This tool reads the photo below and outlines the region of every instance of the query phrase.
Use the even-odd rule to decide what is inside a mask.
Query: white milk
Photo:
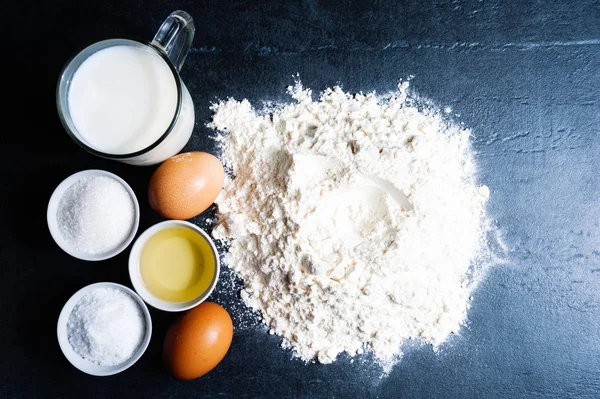
[[[73,75],[68,94],[68,104],[70,116],[83,142],[97,151],[113,155],[133,153],[145,149],[153,144],[167,131],[175,116],[178,98],[176,78],[165,61],[150,49],[142,46],[128,45],[119,45],[103,49],[93,54],[82,63]],[[182,83],[182,106],[178,120],[168,137],[155,148],[148,152],[124,161],[138,165],[147,165],[160,162],[180,151],[188,141],[194,127],[194,112],[191,96]]]

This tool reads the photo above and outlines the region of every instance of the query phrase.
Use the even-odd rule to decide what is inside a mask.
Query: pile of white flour
[[[229,100],[214,105],[213,128],[221,132],[222,158],[233,174],[217,201],[221,218],[212,234],[231,243],[224,262],[243,278],[245,287],[241,295],[246,304],[259,311],[272,333],[283,336],[283,347],[291,347],[301,359],[330,363],[342,352],[352,355],[370,351],[385,365],[390,365],[399,354],[402,343],[411,337],[436,346],[459,329],[465,318],[472,286],[468,276],[478,252],[484,245],[484,208],[489,195],[487,187],[477,185],[469,145],[469,131],[448,124],[435,112],[422,111],[407,103],[405,82],[395,95],[380,99],[374,95],[349,95],[337,87],[326,90],[317,101],[313,101],[311,92],[298,85],[289,90],[294,100],[292,104],[257,113],[248,101]]]

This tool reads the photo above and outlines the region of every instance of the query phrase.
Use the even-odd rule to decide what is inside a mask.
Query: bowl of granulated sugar
[[[78,369],[88,374],[96,376],[105,376],[117,374],[132,366],[144,353],[150,341],[152,330],[151,318],[146,304],[134,291],[122,285],[108,282],[90,284],[76,292],[65,304],[60,314],[57,325],[57,333],[59,345],[67,360]]]
[[[97,261],[110,258],[122,252],[132,241],[137,231],[139,223],[139,204],[133,190],[125,181],[115,174],[101,170],[84,170],[68,177],[60,183],[54,191],[49,202],[47,212],[47,221],[50,232],[55,242],[66,252],[72,256],[81,259],[91,261]]]

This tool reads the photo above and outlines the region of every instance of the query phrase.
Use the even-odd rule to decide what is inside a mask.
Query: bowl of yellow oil
[[[190,309],[207,299],[214,289],[218,279],[220,268],[218,253],[212,239],[202,230],[190,222],[175,220],[169,220],[155,224],[142,233],[135,242],[131,250],[129,260],[129,273],[134,289],[143,300],[152,307],[162,310],[175,312]]]

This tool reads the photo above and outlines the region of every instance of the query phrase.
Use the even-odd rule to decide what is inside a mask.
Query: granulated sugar
[[[92,255],[102,254],[113,250],[123,243],[130,233],[135,221],[135,205],[129,193],[123,185],[115,179],[104,176],[83,177],[66,190],[59,203],[57,217],[60,232],[67,243],[79,251]]]
[[[266,112],[257,112],[248,101],[227,100],[214,105],[213,128],[224,133],[221,137],[224,163],[232,172],[217,202],[221,218],[213,232],[214,237],[227,241],[231,248],[223,261],[243,278],[244,288],[240,294],[246,304],[259,312],[272,333],[283,337],[282,346],[292,348],[301,359],[330,363],[342,352],[354,355],[369,350],[388,370],[400,353],[402,343],[411,338],[437,346],[458,330],[465,320],[473,285],[467,276],[478,267],[474,262],[479,250],[484,247],[485,205],[489,195],[488,187],[477,185],[469,142],[469,131],[445,122],[438,112],[422,110],[407,103],[405,82],[395,95],[381,98],[374,94],[350,95],[338,87],[325,90],[318,101],[313,101],[311,92],[298,86],[289,89],[295,102]]]

